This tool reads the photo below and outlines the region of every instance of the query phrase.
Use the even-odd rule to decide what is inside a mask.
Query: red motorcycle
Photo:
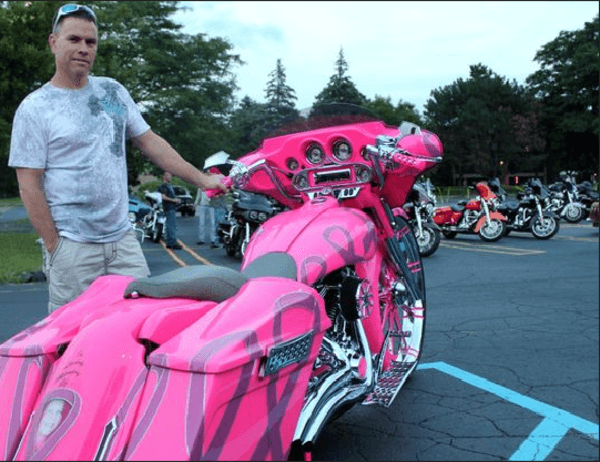
[[[438,208],[434,211],[433,220],[440,228],[444,236],[449,239],[454,238],[458,233],[473,234],[478,234],[482,240],[490,242],[498,241],[505,233],[505,227],[506,217],[497,211],[499,200],[486,182],[478,182],[475,187],[479,197],[469,200],[461,200],[457,204]]]

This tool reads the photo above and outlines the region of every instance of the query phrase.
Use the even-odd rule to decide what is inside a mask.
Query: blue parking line
[[[425,363],[418,366],[419,370],[435,369],[445,373],[473,386],[494,394],[512,403],[529,410],[545,418],[533,431],[529,436],[508,460],[520,460],[543,461],[554,449],[571,428],[597,440],[599,439],[599,425],[576,416],[568,412],[523,395],[507,388],[496,384],[488,380],[443,362],[434,362],[432,363]]]
[[[508,460],[514,461],[518,460],[529,461],[544,461],[559,443],[569,430],[568,427],[550,418],[546,418],[534,429],[527,439],[520,445],[518,449]]]

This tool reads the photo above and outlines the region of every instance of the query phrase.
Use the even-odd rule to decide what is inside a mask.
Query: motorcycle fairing
[[[303,205],[300,209],[280,213],[261,226],[252,237],[242,263],[242,271],[255,259],[269,252],[284,252],[294,257],[298,270],[298,281],[310,286],[327,274],[337,269],[369,259],[375,254],[378,246],[378,237],[374,223],[365,213],[359,210],[341,207],[336,199],[329,197],[318,197]]]
[[[286,460],[314,361],[318,353],[324,332],[332,324],[326,314],[322,298],[312,289],[293,280],[273,277],[260,277],[248,281],[234,297],[220,304],[180,334],[165,343],[148,356],[150,375],[144,389],[137,420],[124,456],[128,460],[206,459],[243,460],[267,459]],[[283,345],[295,347],[294,340],[307,338],[308,333],[312,339],[304,344],[296,361],[281,362],[281,367],[270,374],[265,371],[266,360]],[[285,354],[293,356],[296,352],[289,350]]]
[[[474,229],[474,233],[478,233],[480,229],[487,220],[487,216],[482,216],[478,221]],[[506,217],[502,214],[498,212],[491,212],[489,213],[490,219],[494,219],[494,218],[498,219],[502,221],[507,221]]]
[[[457,211],[453,210],[450,206],[438,207],[440,208],[435,209],[433,216],[433,221],[437,224],[442,225],[446,224],[451,225],[457,225],[462,217],[462,212]]]

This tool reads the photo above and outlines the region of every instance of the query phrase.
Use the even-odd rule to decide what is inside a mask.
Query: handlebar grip
[[[221,194],[225,193],[219,188],[216,188],[212,189],[206,189],[205,192],[208,198],[210,199],[220,194]],[[227,177],[223,177],[221,181],[223,185],[224,185],[229,188],[232,184],[232,180],[230,177],[226,176]]]

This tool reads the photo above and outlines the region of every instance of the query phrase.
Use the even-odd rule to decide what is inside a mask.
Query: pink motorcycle
[[[138,280],[124,276],[101,276],[77,299],[0,345],[0,456],[5,460],[278,460],[307,458],[325,425],[357,403],[389,406],[420,360],[425,324],[425,284],[417,243],[407,222],[391,212],[403,204],[417,177],[440,162],[444,150],[436,135],[409,123],[394,128],[357,112],[330,120],[336,106],[312,111],[312,119],[295,121],[296,133],[282,132],[264,140],[260,148],[236,161],[227,179],[239,189],[268,195],[289,208],[261,225],[251,238],[239,271],[217,266],[184,267],[162,275]]]

